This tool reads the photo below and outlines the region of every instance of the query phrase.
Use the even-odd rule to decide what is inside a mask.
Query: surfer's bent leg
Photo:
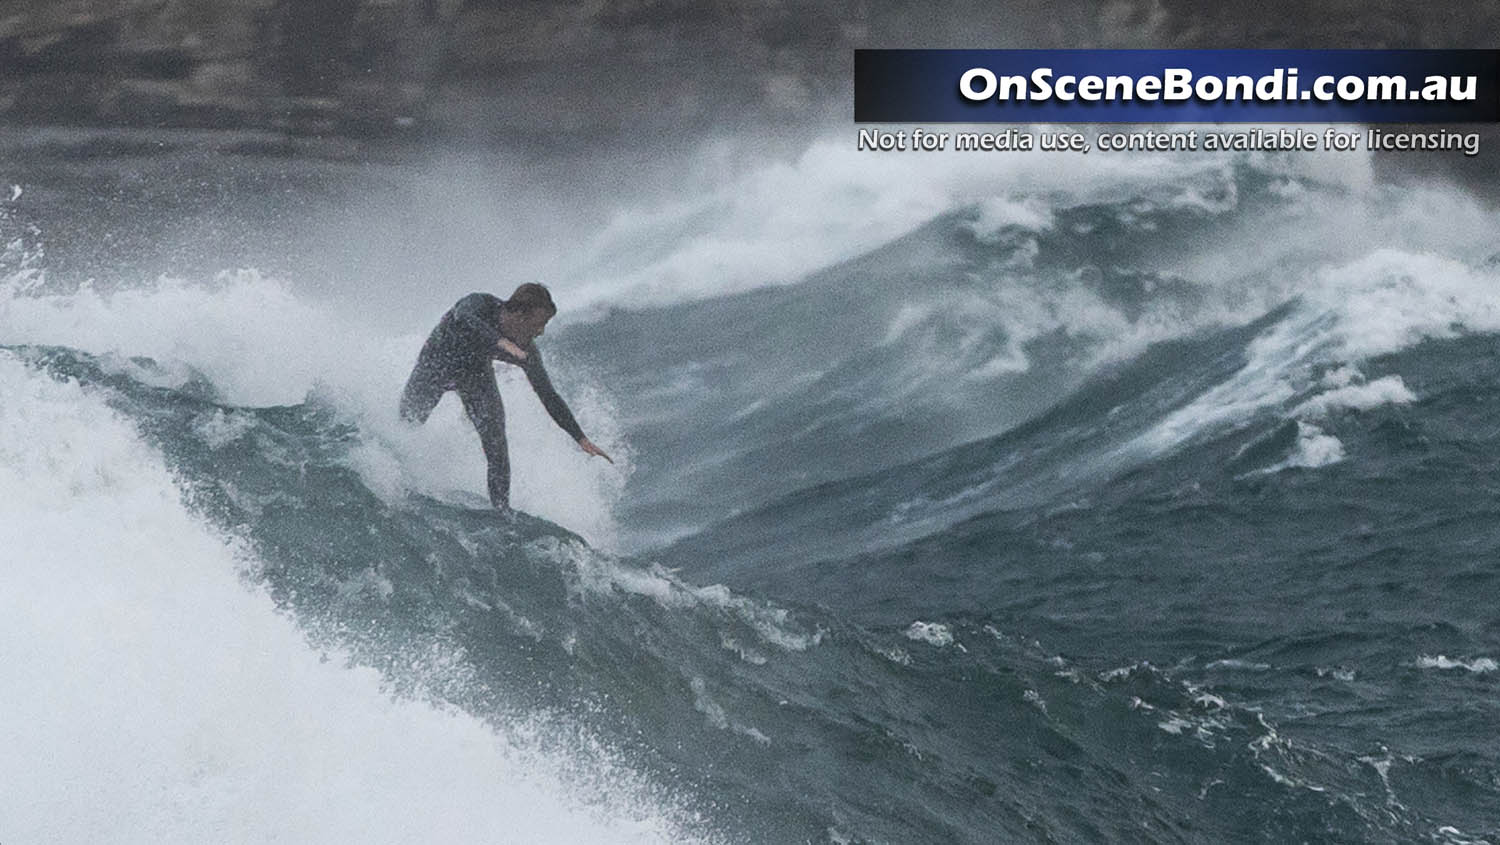
[[[457,388],[468,416],[478,432],[487,462],[487,486],[492,505],[501,511],[509,508],[510,476],[503,404],[496,384],[492,366],[486,365],[474,371],[464,373],[458,380]]]
[[[399,412],[402,420],[414,424],[424,423],[445,392],[453,387],[453,377],[433,358],[423,353],[418,360],[407,382],[401,398]]]

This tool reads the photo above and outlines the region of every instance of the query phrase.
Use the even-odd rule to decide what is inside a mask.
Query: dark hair
[[[557,310],[549,291],[545,286],[538,283],[525,283],[518,286],[506,302],[508,308],[518,311],[526,311],[538,309],[544,309],[551,315],[555,315]]]

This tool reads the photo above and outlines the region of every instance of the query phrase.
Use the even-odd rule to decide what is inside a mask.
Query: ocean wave
[[[527,735],[539,726],[511,728],[417,698],[393,699],[378,673],[346,664],[351,655],[331,645],[315,646],[263,591],[247,589],[241,577],[262,567],[250,546],[206,523],[185,504],[178,478],[130,420],[106,404],[100,390],[40,373],[1,351],[0,486],[7,488],[0,528],[3,570],[0,699],[6,702],[7,792],[0,802],[12,834],[32,838],[192,841],[226,835],[310,840],[351,837],[378,843],[479,835],[604,842],[677,841],[701,837],[671,798],[600,747],[559,752]],[[413,792],[445,796],[438,804],[410,805]],[[47,760],[48,777],[34,777],[38,760]]]

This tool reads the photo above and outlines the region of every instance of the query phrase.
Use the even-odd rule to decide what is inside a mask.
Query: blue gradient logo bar
[[[855,122],[1262,122],[1455,123],[1500,121],[1500,50],[855,50]]]

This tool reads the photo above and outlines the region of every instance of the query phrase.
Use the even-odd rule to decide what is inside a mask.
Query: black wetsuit
[[[475,293],[462,298],[443,317],[425,343],[399,403],[401,417],[408,422],[423,424],[446,391],[457,390],[468,416],[478,432],[488,465],[488,493],[495,508],[508,508],[510,478],[503,405],[496,384],[492,361],[496,359],[521,367],[551,418],[576,441],[585,436],[563,399],[552,386],[534,341],[525,348],[526,358],[520,359],[498,347],[500,317],[507,304],[491,294]]]

